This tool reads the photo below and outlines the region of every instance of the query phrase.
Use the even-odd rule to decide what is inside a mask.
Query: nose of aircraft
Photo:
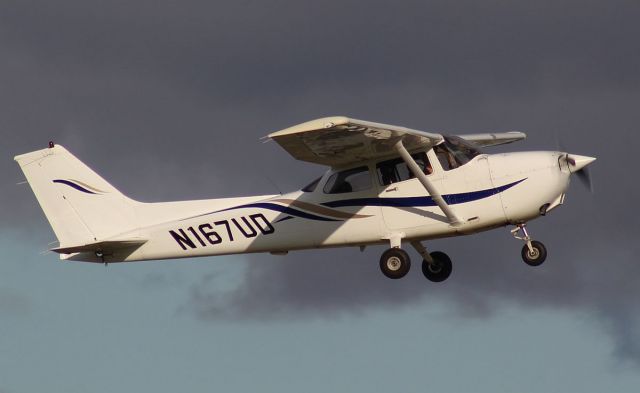
[[[597,159],[593,157],[571,154],[567,153],[567,161],[569,164],[572,172],[576,172],[581,170],[585,167]]]

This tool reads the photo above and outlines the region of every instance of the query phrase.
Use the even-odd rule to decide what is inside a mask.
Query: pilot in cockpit
[[[433,148],[439,161],[442,166],[444,170],[449,170],[457,168],[459,166],[455,158],[451,152],[446,148],[444,144],[440,144]]]

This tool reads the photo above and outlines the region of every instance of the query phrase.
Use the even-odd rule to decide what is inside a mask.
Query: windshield
[[[477,156],[483,153],[478,148],[461,138],[456,136],[444,136],[444,142],[434,147],[434,150],[444,170],[449,170],[457,168],[467,163]]]

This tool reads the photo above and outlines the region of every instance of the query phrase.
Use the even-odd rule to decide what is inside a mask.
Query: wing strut
[[[442,197],[435,187],[423,172],[404,146],[401,139],[396,142],[394,147],[400,155],[414,175],[421,183],[437,205],[443,212],[449,220],[450,224],[454,226],[461,225],[462,221],[455,213]]]

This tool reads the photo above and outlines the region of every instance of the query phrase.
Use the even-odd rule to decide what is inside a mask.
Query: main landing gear
[[[423,258],[422,265],[422,272],[427,279],[433,282],[441,282],[447,279],[450,275],[452,271],[452,264],[451,260],[445,253],[437,251],[428,253],[424,246],[419,242],[411,242],[412,245]],[[410,269],[411,264],[409,254],[397,246],[385,251],[382,255],[380,261],[380,267],[384,275],[389,278],[396,279],[404,277]]]
[[[525,242],[521,252],[522,258],[524,262],[531,266],[539,266],[546,260],[547,254],[547,250],[543,243],[531,239],[526,229],[526,224],[522,223],[517,225],[511,232],[514,238]]]
[[[428,252],[422,243],[414,241],[410,243],[416,251],[422,256],[422,272],[427,279],[433,282],[441,282],[446,280],[452,273],[452,262],[448,255],[440,251]],[[391,247],[383,253],[380,259],[380,268],[385,276],[392,279],[398,279],[403,277],[409,272],[411,265],[411,261],[408,253],[400,248],[400,238],[395,238],[391,240]],[[540,241],[532,240],[526,228],[526,223],[520,223],[511,232],[514,238],[525,242],[521,252],[524,262],[531,266],[539,266],[546,260],[547,254],[546,247]]]

